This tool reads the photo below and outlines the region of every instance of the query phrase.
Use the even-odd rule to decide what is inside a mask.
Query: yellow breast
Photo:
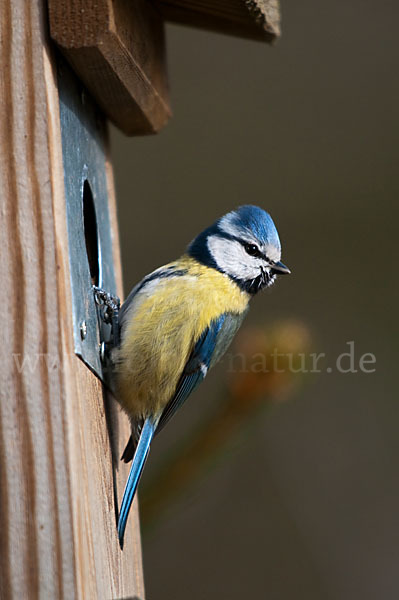
[[[240,314],[246,309],[250,296],[238,287],[231,279],[215,270],[204,266],[188,256],[184,256],[172,264],[176,269],[188,271],[186,275],[178,277],[159,279],[146,285],[135,296],[124,328],[121,346],[116,355],[118,400],[129,415],[134,418],[160,414],[172,396],[187,360],[196,342],[206,327],[215,319],[225,312]]]

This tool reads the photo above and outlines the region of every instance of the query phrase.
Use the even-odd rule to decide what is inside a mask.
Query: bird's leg
[[[107,340],[107,344],[111,344],[115,347],[119,345],[119,323],[118,316],[119,318],[120,301],[119,297],[113,295],[103,289],[96,286],[93,286],[94,295],[96,303],[99,307],[100,316],[103,322],[111,326],[111,330],[112,342]]]

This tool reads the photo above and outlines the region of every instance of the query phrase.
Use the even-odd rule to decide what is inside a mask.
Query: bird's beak
[[[274,273],[278,275],[289,274],[291,273],[290,269],[286,266],[280,261],[278,261],[272,265],[271,270]]]

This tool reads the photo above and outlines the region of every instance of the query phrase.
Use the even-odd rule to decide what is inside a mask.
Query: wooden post
[[[72,333],[72,311],[58,96],[54,60],[47,33],[46,1],[38,0],[3,0],[0,4],[0,188],[1,192],[0,269],[2,320],[2,341],[0,349],[1,395],[0,417],[0,598],[143,598],[143,586],[139,526],[136,509],[130,521],[125,550],[121,553],[117,540],[114,489],[120,499],[127,473],[123,466],[115,476],[116,458],[128,436],[128,425],[111,400],[104,401],[101,384],[74,353]],[[120,291],[121,278],[111,164],[108,160],[107,176],[114,247],[114,262]]]

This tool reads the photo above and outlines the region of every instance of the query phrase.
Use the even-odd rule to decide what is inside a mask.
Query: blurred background
[[[111,130],[126,294],[144,274],[182,254],[188,241],[219,216],[243,203],[259,204],[273,215],[282,240],[283,260],[293,272],[254,300],[244,329],[228,357],[212,373],[154,443],[140,489],[146,588],[148,600],[277,599],[395,599],[399,597],[399,406],[397,401],[398,285],[396,276],[399,178],[398,163],[399,131],[398,3],[391,1],[354,0],[331,2],[282,0],[282,39],[274,46],[173,26],[167,28],[173,120],[159,136],[131,139]],[[233,361],[238,352],[251,361],[255,353],[268,355],[274,351],[294,354],[293,364],[283,366],[284,374],[239,370]],[[317,373],[303,372],[298,354],[325,353]],[[354,372],[342,373],[335,367],[338,355],[354,350]],[[367,374],[359,368],[361,356],[369,352],[376,357]],[[349,356],[340,365],[349,370]]]

